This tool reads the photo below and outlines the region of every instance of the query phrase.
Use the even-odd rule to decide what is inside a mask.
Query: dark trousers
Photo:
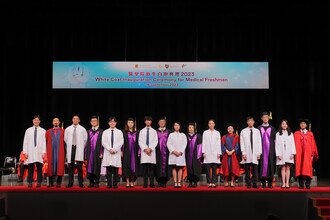
[[[73,185],[74,181],[74,169],[77,168],[78,172],[78,179],[79,185],[82,185],[83,183],[83,173],[82,168],[83,162],[81,161],[76,161],[76,164],[72,163],[68,163],[68,171],[69,181],[69,185]]]
[[[34,163],[28,164],[28,183],[32,183],[33,182],[34,170],[36,164],[37,172],[37,182],[41,184],[42,180],[42,168],[43,164],[38,162],[36,162]]]
[[[107,185],[110,186],[117,186],[118,182],[119,182],[118,169],[117,167],[109,166],[107,166],[106,169]]]
[[[50,176],[48,177],[49,181],[49,185],[53,185],[54,183],[55,178],[57,177],[56,182],[57,185],[61,185],[62,181],[62,176]]]
[[[199,177],[197,175],[193,174],[188,174],[187,178],[190,183],[197,183],[199,181]]]
[[[213,163],[209,164],[205,164],[206,173],[207,183],[211,183],[216,184],[217,180],[216,170],[217,168],[217,164]],[[212,174],[210,173],[210,169],[212,169]]]
[[[262,179],[261,177],[261,182],[264,186],[265,185],[267,180],[269,186],[270,183],[271,185],[273,181],[273,177],[267,177],[269,178],[264,177]]]
[[[26,168],[27,169],[28,169],[28,165],[24,165],[23,163],[20,163],[19,167],[20,171],[20,176],[19,177],[23,179],[24,173]]]
[[[88,173],[87,178],[90,182],[91,184],[96,183],[94,184],[99,184],[100,175],[95,174],[91,173]]]
[[[311,182],[312,178],[308,176],[305,176],[302,175],[298,176],[299,187],[300,186],[302,186],[303,187],[305,183],[306,186],[310,186],[311,184]]]
[[[257,184],[258,176],[258,165],[251,163],[247,163],[249,164],[245,164],[245,180],[247,185],[251,185],[250,169],[252,166],[252,182],[254,185]]]
[[[147,186],[148,184],[148,179],[149,177],[150,185],[154,185],[154,180],[155,168],[155,164],[148,163],[144,163],[143,165],[142,163],[143,173],[144,186]]]

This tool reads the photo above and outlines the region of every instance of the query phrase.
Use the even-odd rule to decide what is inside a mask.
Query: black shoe
[[[305,188],[301,185],[300,184],[298,188],[300,189],[304,189]]]
[[[310,185],[306,185],[306,189],[310,189],[311,188]]]
[[[155,185],[154,184],[150,184],[150,188],[155,188]]]
[[[107,185],[107,188],[112,188],[112,185]]]
[[[196,188],[197,186],[197,182],[194,182],[192,185],[193,188]]]
[[[253,188],[258,189],[258,185],[257,184],[253,184]]]
[[[272,184],[268,184],[268,188],[271,188],[269,189],[273,188]]]
[[[192,188],[193,186],[191,182],[190,181],[187,187],[188,188]]]
[[[88,188],[93,188],[94,187],[94,183],[90,183],[88,186]]]
[[[80,189],[81,188],[85,188],[86,187],[82,184],[79,184]]]
[[[147,188],[148,186],[147,185],[143,185],[143,188]]]
[[[112,187],[117,189],[118,187],[118,185],[115,185]]]
[[[95,188],[99,188],[99,184],[97,182],[94,186]]]
[[[37,183],[36,187],[39,188],[41,187],[41,183]]]
[[[266,183],[262,183],[262,188],[266,188]]]
[[[23,182],[23,178],[21,177],[19,177],[17,182]]]
[[[56,188],[61,188],[61,184],[56,184]]]
[[[28,188],[32,188],[32,183],[28,183]]]
[[[47,187],[47,188],[51,188],[55,186],[53,184],[49,184]]]
[[[74,185],[69,183],[66,187],[67,188],[72,188],[73,186]]]

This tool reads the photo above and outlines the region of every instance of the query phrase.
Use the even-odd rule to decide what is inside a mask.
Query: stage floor
[[[207,188],[207,184],[205,180],[205,175],[201,175],[201,180],[198,184],[198,188],[189,188],[189,190],[201,190],[199,189],[208,190],[222,190],[220,189],[228,190],[245,189],[244,176],[241,176],[235,184],[235,188],[227,187],[229,188],[224,187],[224,183],[219,176],[218,181],[217,188],[213,189]],[[0,183],[0,191],[4,187],[9,188],[14,186],[18,189],[26,187],[27,189],[27,183],[25,179],[22,183],[17,181],[17,175],[13,175],[11,176],[2,176]],[[314,177],[311,184],[312,188],[317,187],[325,188],[330,186],[330,179],[318,178]],[[296,181],[292,181],[290,189],[280,189],[281,182],[277,181],[276,186],[273,190],[284,190],[289,191],[298,188],[298,184]],[[136,185],[134,189],[129,188],[126,190],[132,190],[142,188],[143,182],[142,178],[138,178],[134,185]],[[68,177],[66,174],[63,178],[62,187],[59,189],[63,190],[68,182]],[[100,180],[100,188],[106,188],[106,179],[102,176]],[[41,189],[47,188],[48,180],[46,177],[43,181]],[[121,181],[118,185],[120,189],[125,188],[126,182]],[[173,188],[173,183],[172,178],[168,183],[167,189]],[[187,188],[188,183],[183,183],[183,188],[179,189],[174,189],[179,191]],[[86,190],[89,183],[87,179],[84,179],[84,185],[87,187],[82,190]],[[78,185],[77,176],[75,176],[75,185]],[[157,187],[154,189],[147,188],[143,190],[153,190],[158,189]],[[157,182],[155,182],[156,186],[157,186]],[[163,191],[163,188],[159,189]],[[262,190],[268,190],[267,188]],[[246,189],[249,190],[254,190],[252,189]],[[35,183],[34,186],[35,189]]]
[[[310,198],[330,198],[330,181],[326,179],[318,179],[317,185],[309,189],[298,189],[295,182],[290,189],[281,189],[279,185],[272,189],[247,189],[240,181],[235,188],[225,187],[219,182],[218,188],[208,188],[203,180],[197,188],[174,188],[170,181],[168,188],[142,188],[140,177],[135,188],[126,188],[125,183],[121,182],[118,189],[106,188],[106,184],[103,179],[100,188],[80,188],[76,185],[71,188],[66,188],[67,178],[65,178],[61,188],[48,188],[46,181],[41,188],[28,188],[25,183],[18,183],[15,178],[10,179],[2,177],[0,189],[0,197],[5,205],[5,213],[12,219],[26,219],[28,214],[30,219],[109,219],[113,220],[128,219],[158,220],[163,219],[211,219],[215,218],[228,219],[245,219],[264,220],[272,216],[276,219],[286,220],[298,219],[304,220],[311,219],[309,215]],[[86,187],[89,182],[85,181]]]

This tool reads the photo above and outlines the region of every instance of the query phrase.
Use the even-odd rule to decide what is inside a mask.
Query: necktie
[[[76,134],[76,126],[74,126],[73,136],[72,145],[75,146],[76,146],[77,141]]]
[[[146,140],[146,144],[149,148],[149,128],[147,128]]]
[[[114,130],[111,130],[111,146],[113,149],[114,137]]]
[[[35,127],[34,136],[34,145],[36,148],[37,144],[37,127]]]
[[[253,153],[253,131],[254,130],[250,129],[250,138],[251,150]]]

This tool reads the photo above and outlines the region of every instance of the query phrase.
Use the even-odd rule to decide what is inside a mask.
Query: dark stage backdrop
[[[122,128],[126,118],[130,116],[136,117],[140,129],[143,123],[142,117],[149,114],[156,119],[162,115],[166,115],[170,123],[177,119],[184,124],[191,120],[197,120],[199,132],[205,129],[209,118],[215,118],[219,130],[224,133],[224,123],[229,122],[236,122],[242,130],[245,125],[245,116],[254,115],[260,125],[260,111],[267,108],[273,112],[273,125],[277,127],[282,118],[288,119],[292,127],[297,128],[296,120],[301,117],[306,117],[311,120],[320,153],[320,159],[316,166],[321,177],[330,177],[328,157],[330,153],[327,135],[330,131],[328,126],[329,112],[325,106],[329,103],[329,83],[326,78],[330,71],[329,18],[329,5],[324,1],[313,1],[313,4],[303,1],[277,1],[272,4],[261,4],[255,1],[219,1],[219,2],[171,0],[156,1],[150,0],[130,2],[129,1],[95,1],[70,3],[70,1],[30,1],[18,4],[11,0],[1,4],[0,11],[1,20],[0,49],[1,126],[0,161],[6,156],[20,156],[25,129],[32,125],[32,116],[39,113],[42,118],[42,127],[49,128],[51,124],[51,115],[58,114],[64,121],[65,127],[69,125],[73,114],[80,114],[83,126],[89,127],[89,115],[100,114],[101,127],[107,128],[107,119],[111,114],[119,118],[118,128]],[[53,60],[58,61],[237,61],[268,61],[270,69],[270,90],[52,90],[52,64]]]

